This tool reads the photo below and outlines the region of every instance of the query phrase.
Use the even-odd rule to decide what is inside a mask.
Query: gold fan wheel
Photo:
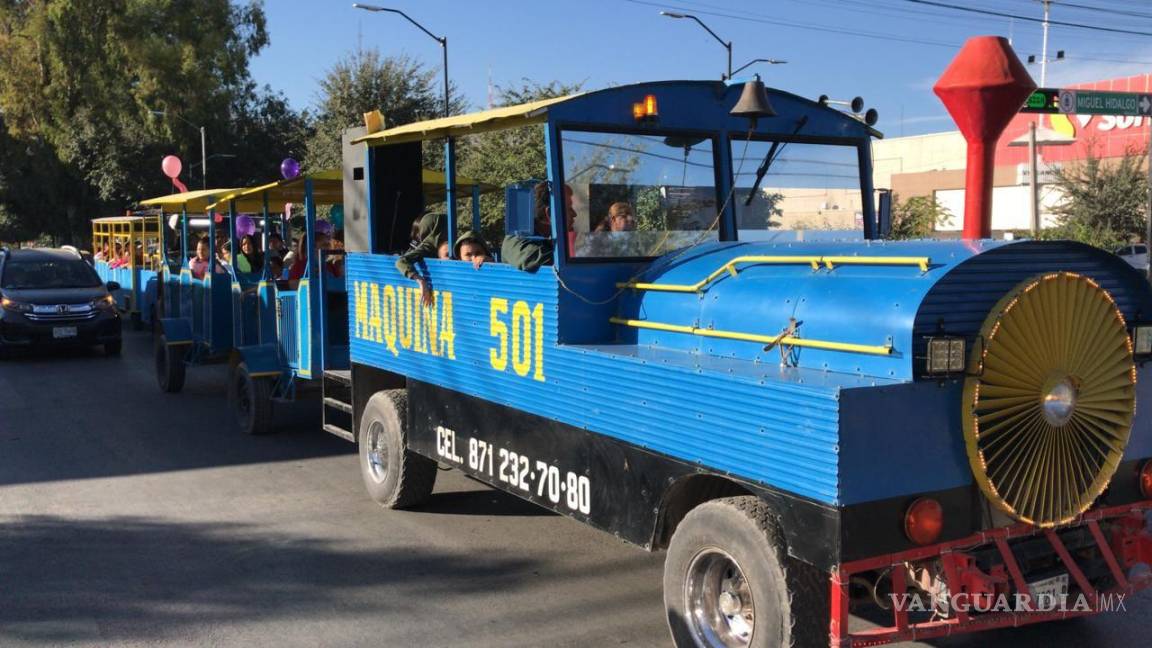
[[[1066,271],[1027,279],[1005,296],[990,313],[981,329],[983,344],[973,350],[975,373],[965,380],[963,422],[968,456],[976,480],[989,500],[1012,517],[1035,526],[1050,527],[1070,522],[1092,505],[1114,475],[1128,441],[1135,408],[1136,372],[1126,322],[1110,294],[1089,278]]]

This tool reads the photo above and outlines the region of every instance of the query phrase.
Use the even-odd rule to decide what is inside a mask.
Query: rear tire
[[[155,367],[159,388],[166,393],[178,393],[184,385],[185,378],[184,350],[182,345],[171,346],[167,344],[167,338],[162,333],[157,339],[154,355]]]
[[[273,421],[272,385],[269,379],[261,377],[253,377],[245,363],[240,363],[233,371],[229,384],[229,403],[240,429],[248,435],[262,435],[271,432],[274,426]]]
[[[120,357],[122,350],[122,340],[117,340],[113,342],[108,342],[103,345],[104,349],[106,355],[112,357]]]
[[[437,463],[407,449],[407,390],[398,389],[379,392],[371,397],[365,407],[360,420],[359,456],[362,475],[367,491],[371,498],[385,508],[398,509],[416,506],[427,500],[432,492],[437,474]]]
[[[756,496],[741,496],[708,501],[689,512],[675,531],[665,560],[664,593],[668,624],[675,644],[683,648],[700,646],[713,647],[746,646],[757,648],[827,646],[829,639],[828,575],[788,556],[767,504]]]

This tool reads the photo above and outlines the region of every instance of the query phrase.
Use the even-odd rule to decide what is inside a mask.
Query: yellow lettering
[[[397,308],[397,327],[400,346],[404,349],[409,351],[412,347],[412,320],[410,290],[406,288],[402,287],[398,289],[397,298],[398,303]]]
[[[397,296],[394,287],[390,284],[386,284],[384,288],[384,293],[383,304],[384,308],[383,329],[383,337],[389,351],[395,356],[399,355],[396,345],[398,320],[397,316]]]
[[[370,339],[370,330],[368,310],[369,306],[368,301],[369,282],[354,282],[355,306],[355,337],[361,339]]]
[[[366,338],[370,340],[381,341],[379,337],[382,319],[382,312],[378,288],[375,284],[368,283],[366,291],[370,304],[370,315],[366,332]]]
[[[513,307],[512,316],[512,362],[514,370],[518,376],[526,376],[531,368],[532,347],[531,343],[532,337],[532,318],[526,303],[522,301],[516,301]]]
[[[424,338],[424,327],[422,321],[423,307],[421,290],[417,288],[412,288],[411,292],[413,319],[413,327],[412,331],[414,351],[421,353],[427,353]]]
[[[434,295],[434,300],[432,305],[426,309],[425,314],[426,332],[428,343],[428,349],[433,356],[440,356],[440,344],[437,333],[439,312],[438,314],[441,297],[441,291],[436,291]]]
[[[535,324],[535,371],[533,376],[534,380],[541,381],[545,381],[543,357],[543,304],[538,303],[533,310],[533,316]]]
[[[452,292],[445,291],[440,294],[441,307],[441,316],[439,337],[440,349],[440,355],[455,361],[454,344],[454,331],[452,297]]]
[[[500,317],[508,312],[508,303],[506,299],[493,297],[490,301],[490,335],[498,340],[497,346],[490,348],[490,366],[497,371],[506,371],[508,359],[507,355],[508,349],[508,326]]]

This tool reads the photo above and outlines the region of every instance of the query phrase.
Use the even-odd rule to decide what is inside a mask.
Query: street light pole
[[[732,41],[726,41],[721,38],[702,21],[697,17],[693,15],[666,11],[660,11],[659,14],[674,19],[689,19],[693,20],[703,28],[727,50],[727,73],[722,78],[722,80],[731,79],[733,73],[732,68]]]
[[[443,51],[443,71],[444,93],[444,117],[448,117],[450,113],[447,38],[446,36],[441,37],[434,34],[418,22],[401,10],[359,3],[354,3],[352,7],[372,12],[383,12],[394,13],[400,15],[427,35],[438,42],[441,46]]]
[[[206,151],[206,130],[204,126],[196,125],[177,113],[174,116],[188,125],[198,129],[200,134],[202,158],[201,160],[202,170],[202,188],[206,190],[207,186],[207,177],[206,162],[208,157]],[[149,110],[153,115],[164,116],[169,116],[169,112],[162,110]]]

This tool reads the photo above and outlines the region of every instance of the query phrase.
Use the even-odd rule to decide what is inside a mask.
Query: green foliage
[[[1132,240],[1143,240],[1145,234],[1148,185],[1144,152],[1130,149],[1125,156],[1114,161],[1103,161],[1091,150],[1083,161],[1054,170],[1056,185],[1064,197],[1053,209],[1057,219],[1057,227],[1042,232],[1042,238],[1069,239],[1087,243],[1110,251]]]
[[[943,207],[934,197],[924,196],[917,196],[910,198],[906,201],[900,201],[898,196],[892,195],[892,226],[889,238],[897,240],[928,238],[933,236],[937,227],[949,225],[953,217],[950,211]]]
[[[521,128],[501,130],[467,137],[460,142],[458,171],[461,175],[500,187],[530,179],[543,179],[546,174],[546,154],[542,126],[530,126]],[[519,86],[498,87],[498,106],[514,105],[577,93],[583,84],[565,84],[555,81],[543,84],[524,79]],[[481,197],[481,212],[484,238],[497,245],[503,238],[504,197],[501,191],[487,193]]]
[[[188,123],[205,126],[209,153],[232,153],[234,160],[209,160],[209,180],[228,178],[228,184],[272,177],[280,159],[296,152],[304,122],[280,96],[252,84],[247,61],[269,42],[262,5],[256,0],[236,5],[226,0],[0,0],[0,107],[9,141],[0,145],[17,153],[0,157],[0,201],[4,215],[2,227],[12,232],[50,232],[59,243],[85,240],[88,218],[121,212],[141,197],[166,193],[172,187],[159,170],[159,159],[172,153],[184,160],[186,183],[195,189],[201,184],[189,167],[200,159],[200,133]]]
[[[307,170],[316,170],[339,167],[341,162],[341,135],[346,128],[362,125],[364,113],[379,109],[384,116],[386,128],[443,116],[442,71],[428,66],[406,55],[383,56],[375,49],[360,49],[350,54],[333,65],[320,81],[319,101],[316,107],[315,132],[309,140],[304,161]],[[425,147],[426,167],[442,168],[443,151],[439,143],[431,142]],[[450,113],[458,114],[465,108],[454,86],[450,86]]]

